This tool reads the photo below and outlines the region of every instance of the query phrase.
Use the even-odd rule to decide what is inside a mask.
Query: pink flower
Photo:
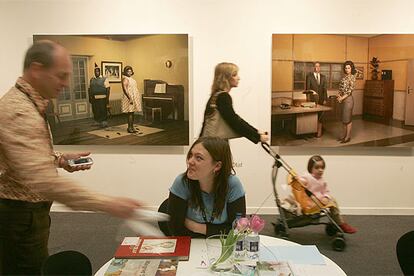
[[[257,215],[253,215],[251,218],[250,223],[250,228],[253,232],[258,233],[264,228],[265,222],[265,221],[258,216]]]
[[[248,219],[244,217],[243,217],[237,220],[237,222],[236,229],[240,232],[242,232],[248,229],[250,223]]]

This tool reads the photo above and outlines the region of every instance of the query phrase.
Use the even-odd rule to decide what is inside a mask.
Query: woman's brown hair
[[[224,208],[229,186],[228,182],[230,174],[234,174],[231,150],[228,141],[217,137],[199,137],[193,144],[187,154],[187,161],[190,157],[190,152],[194,146],[201,143],[203,146],[209,153],[214,161],[216,162],[220,161],[222,163],[219,171],[215,174],[213,186],[214,199],[213,212],[213,216],[217,218],[220,216]],[[204,209],[204,205],[202,199],[200,185],[198,180],[192,180],[187,177],[187,171],[183,175],[183,179],[188,185],[190,192],[190,205],[196,209]]]

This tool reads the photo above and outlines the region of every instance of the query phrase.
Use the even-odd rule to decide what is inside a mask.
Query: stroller
[[[346,248],[346,243],[343,230],[338,225],[331,217],[329,209],[332,205],[332,202],[325,205],[316,198],[299,180],[296,173],[293,170],[278,154],[273,151],[267,143],[262,143],[262,146],[266,152],[274,158],[275,162],[272,171],[272,182],[275,201],[279,211],[279,217],[276,223],[273,223],[276,235],[280,236],[285,239],[288,239],[289,235],[289,228],[304,227],[302,226],[325,224],[325,231],[327,235],[333,237],[331,244],[334,250],[338,251],[342,251]],[[288,183],[292,188],[293,195],[301,208],[302,214],[299,215],[283,207],[279,198],[276,186],[276,180],[279,167],[283,167],[288,173]],[[328,219],[328,223],[320,220],[325,217]]]

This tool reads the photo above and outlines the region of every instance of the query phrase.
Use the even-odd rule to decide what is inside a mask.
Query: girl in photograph
[[[343,65],[343,69],[345,76],[341,80],[339,86],[339,93],[337,96],[337,100],[342,106],[342,114],[343,132],[343,136],[338,139],[341,143],[346,143],[350,142],[351,138],[352,122],[352,115],[354,103],[354,98],[353,100],[352,92],[355,88],[356,76],[356,70],[353,61],[346,61]]]
[[[216,136],[224,139],[228,139],[240,137],[245,137],[254,143],[265,142],[269,140],[267,132],[259,131],[248,123],[235,113],[232,103],[232,98],[229,94],[232,88],[237,87],[240,80],[238,73],[239,69],[236,64],[224,62],[218,64],[215,68],[214,78],[211,91],[211,95],[207,103],[204,115],[204,120],[200,136],[202,137],[209,136]]]
[[[308,172],[299,178],[302,184],[304,184],[308,190],[312,192],[315,197],[324,205],[329,205],[330,214],[333,219],[340,227],[344,232],[352,234],[358,230],[346,223],[340,213],[338,205],[334,197],[331,195],[326,182],[323,178],[323,174],[326,167],[326,163],[322,157],[318,155],[314,155],[309,159],[307,168]]]
[[[138,90],[136,81],[131,77],[135,74],[131,66],[125,66],[123,71],[122,86],[123,93],[121,111],[127,114],[127,119],[128,123],[127,132],[130,133],[135,133],[139,131],[134,127],[134,112],[141,112],[142,110],[141,96]]]
[[[171,235],[177,236],[186,235],[194,237],[203,237],[228,232],[232,227],[232,223],[235,219],[237,213],[245,217],[246,211],[245,193],[239,178],[233,174],[232,157],[229,145],[227,141],[217,137],[200,137],[191,147],[187,155],[187,170],[176,178],[170,190],[168,212],[170,216],[169,229]]]

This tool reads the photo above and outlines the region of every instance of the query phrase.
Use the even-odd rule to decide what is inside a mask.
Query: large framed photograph
[[[414,49],[414,34],[272,34],[272,45],[271,140],[273,146],[334,148],[341,147],[412,147],[414,143],[414,93],[407,93],[407,87],[414,86],[414,65],[413,52],[406,49]],[[346,61],[352,61],[355,68],[352,95],[345,103],[338,101],[341,87],[347,87],[340,83],[348,83],[344,66],[349,65]],[[379,68],[375,72],[369,62],[374,58],[380,60]],[[380,71],[392,72],[392,80],[390,77],[381,79]],[[310,89],[316,92],[309,95]]]
[[[34,41],[45,39],[57,42],[69,51],[73,67],[68,87],[62,90],[58,97],[51,101],[46,114],[51,129],[54,145],[155,145],[180,146],[189,144],[189,55],[187,34],[127,34],[45,35],[33,35]],[[122,83],[123,78],[128,79],[126,83],[128,95],[124,94]],[[132,74],[122,74],[127,66],[132,69]]]
[[[121,82],[122,70],[122,62],[116,62],[106,61],[102,61],[101,64],[101,71],[103,76],[107,78],[110,83],[113,82]]]

